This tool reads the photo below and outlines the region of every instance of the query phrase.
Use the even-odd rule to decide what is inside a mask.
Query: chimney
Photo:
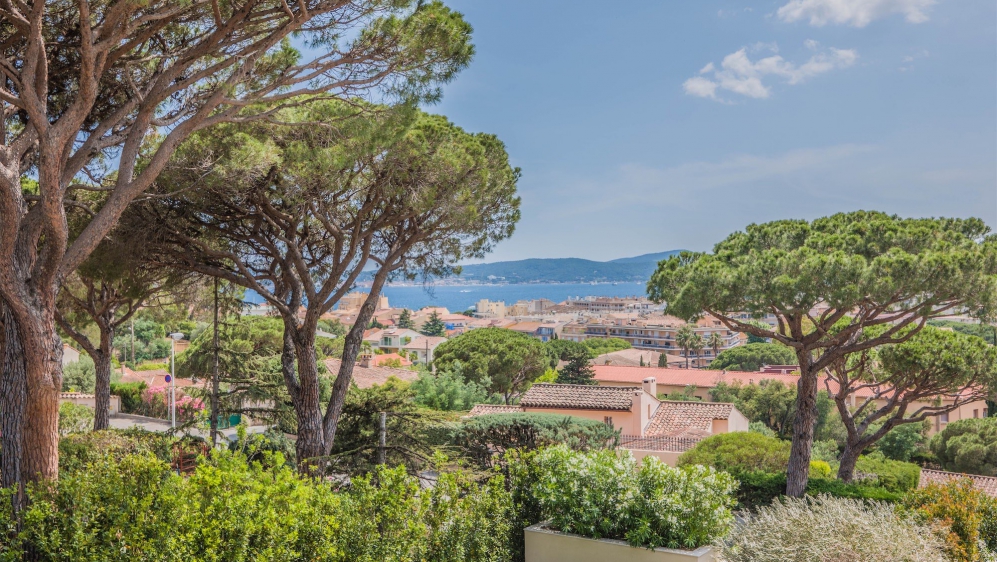
[[[365,368],[371,368],[373,361],[373,353],[365,352],[360,355],[358,363],[359,366]]]
[[[643,391],[652,396],[657,397],[656,378],[654,377],[648,377],[643,379],[642,383],[642,387]]]

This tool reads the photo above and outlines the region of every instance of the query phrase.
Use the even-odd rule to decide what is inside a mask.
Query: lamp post
[[[175,342],[183,338],[184,334],[180,333],[172,333],[168,335],[171,339],[171,372],[169,392],[169,403],[171,428],[176,428],[175,395]]]

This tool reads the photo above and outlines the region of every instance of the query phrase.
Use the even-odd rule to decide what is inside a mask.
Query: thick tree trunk
[[[854,478],[854,474],[857,461],[864,447],[847,445],[840,459],[840,463],[837,477],[844,482],[851,482]]]
[[[22,467],[22,477],[27,481],[58,479],[58,421],[59,395],[62,385],[62,344],[56,332],[53,307],[48,310],[32,310],[26,319],[18,319],[23,346],[26,371],[26,400]]]
[[[808,360],[801,360],[801,374],[798,382],[797,409],[793,425],[793,435],[791,451],[787,472],[787,486],[786,495],[794,497],[802,497],[806,491],[809,475],[809,468],[811,457],[817,413],[816,397],[817,393],[817,374]]]
[[[104,351],[102,350],[95,359],[95,398],[94,431],[109,429],[110,395],[110,384],[112,367],[111,362],[110,350]]]
[[[26,404],[26,378],[23,348],[14,318],[0,300],[0,323],[3,329],[0,362],[0,437],[0,487],[18,487],[18,492],[14,500],[14,510],[19,509],[23,493],[21,470],[24,419]]]
[[[313,459],[325,456],[325,445],[315,349],[314,335],[305,334],[293,327],[285,325],[285,341],[282,362],[285,379],[291,378],[295,387],[291,394],[297,420],[297,430],[296,453],[299,472],[315,474],[321,467]]]

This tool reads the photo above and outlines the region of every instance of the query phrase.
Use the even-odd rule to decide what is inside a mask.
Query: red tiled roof
[[[468,417],[472,417],[489,414],[512,413],[519,413],[523,412],[522,406],[516,405],[503,405],[481,404],[476,404],[469,412]]]
[[[413,363],[406,357],[404,357],[396,353],[389,353],[387,354],[373,355],[371,358],[372,366],[380,366],[390,362],[397,361],[402,366],[409,366]]]
[[[993,497],[997,497],[997,477],[975,475],[934,470],[922,469],[918,487],[923,488],[931,484],[945,484],[952,481],[965,478],[971,480],[974,488],[979,490]]]
[[[625,436],[621,436],[620,446],[627,449],[646,450],[668,452],[684,452],[690,450],[704,438],[702,437],[679,437],[657,436]]]
[[[627,387],[557,384],[542,383],[533,385],[523,396],[520,403],[524,408],[549,408],[630,411],[635,389]]]
[[[696,430],[708,433],[712,433],[712,422],[716,419],[728,419],[733,409],[733,404],[727,403],[685,401],[663,401],[654,413],[645,430],[646,434],[650,436],[675,436],[688,435],[690,431]]]
[[[360,388],[370,388],[376,385],[382,385],[386,383],[390,377],[394,377],[404,381],[412,382],[418,378],[418,372],[410,370],[386,367],[363,367],[355,364],[352,373],[352,381]],[[330,372],[334,374],[338,373],[341,363],[340,359],[326,359],[326,365]]]

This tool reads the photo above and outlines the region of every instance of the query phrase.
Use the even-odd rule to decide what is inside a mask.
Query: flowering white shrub
[[[532,483],[530,492],[538,503],[542,515],[553,529],[589,537],[622,539],[634,546],[650,547],[693,548],[715,541],[728,531],[733,520],[732,510],[736,482],[729,474],[707,467],[693,466],[680,469],[672,468],[652,457],[646,458],[640,469],[629,451],[602,450],[584,453],[559,445],[539,452],[534,458],[537,479]]]
[[[940,541],[930,528],[919,523],[914,519],[900,514],[889,504],[821,495],[816,498],[784,498],[758,510],[736,526],[725,541],[717,545],[717,562],[767,562],[771,561],[802,562],[878,561],[941,562],[947,560]]]

